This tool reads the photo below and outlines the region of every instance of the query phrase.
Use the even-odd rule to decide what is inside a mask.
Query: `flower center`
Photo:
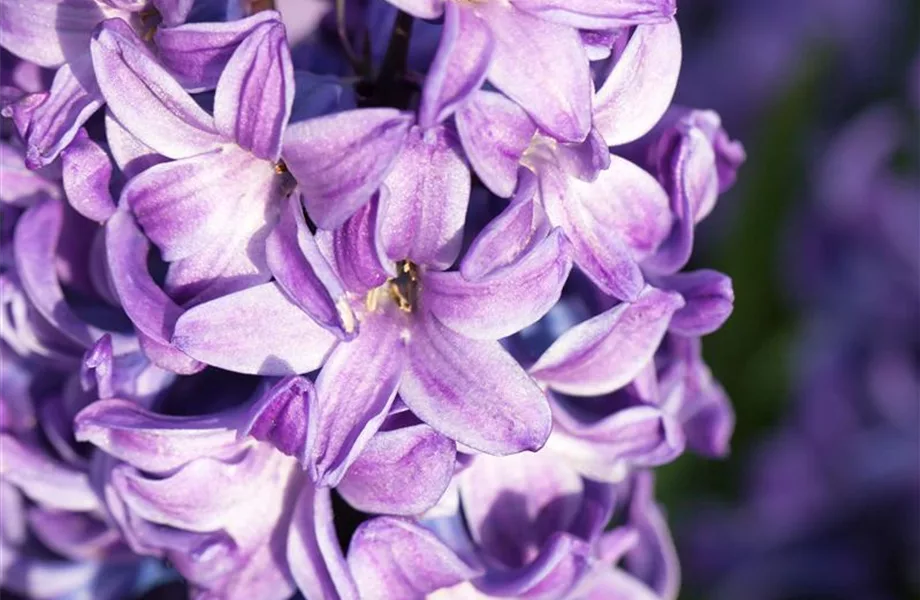
[[[386,283],[390,297],[401,311],[411,313],[415,308],[418,292],[418,267],[413,263],[409,261],[402,261],[397,264],[398,276],[391,279]]]

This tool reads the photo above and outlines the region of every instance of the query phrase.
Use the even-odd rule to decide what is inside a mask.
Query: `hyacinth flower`
[[[246,372],[256,369],[305,372],[312,366],[302,357],[304,337],[297,334],[299,326],[313,315],[335,314],[340,301],[348,302],[355,321],[345,323],[355,334],[353,339],[336,342],[317,380],[320,432],[311,463],[314,478],[334,485],[386,415],[396,395],[423,421],[451,439],[481,451],[502,454],[541,447],[549,432],[549,411],[543,393],[497,341],[535,321],[556,301],[571,266],[564,240],[554,231],[510,264],[500,266],[488,277],[469,282],[458,272],[437,269],[438,246],[430,248],[431,262],[392,261],[381,251],[379,216],[388,210],[385,193],[359,211],[340,229],[311,236],[295,198],[283,217],[280,230],[288,226],[294,242],[277,248],[290,272],[278,281],[242,291],[189,309],[177,322],[174,342],[192,357],[223,368]],[[243,327],[274,340],[270,356],[237,336]]]
[[[65,0],[41,0],[33,2],[18,0],[4,0],[0,7],[3,13],[0,25],[4,48],[22,58],[40,66],[57,70],[50,89],[26,96],[6,109],[26,142],[26,163],[33,168],[48,165],[71,142],[79,129],[106,101],[98,85],[89,50],[90,40],[96,27],[106,19],[119,19],[125,26],[145,35],[160,25],[175,26],[185,21],[193,5],[192,0]]]

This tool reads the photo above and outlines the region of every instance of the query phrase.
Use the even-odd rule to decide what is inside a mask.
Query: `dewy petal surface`
[[[652,357],[662,338],[673,314],[685,304],[677,293],[663,291],[647,286],[634,303],[623,303],[574,327],[559,337],[531,368],[532,375],[556,390],[573,395],[588,396],[604,394],[618,389],[633,379]]]
[[[340,225],[369,200],[379,187],[401,149],[412,121],[412,115],[389,108],[351,110],[291,124],[285,132],[283,143],[283,159],[300,186],[308,214],[321,228],[332,229]]]
[[[487,453],[502,455],[541,447],[549,435],[551,421],[548,403],[542,391],[497,341],[474,340],[455,333],[437,321],[433,315],[423,313],[411,331],[408,367],[400,387],[400,396],[415,414],[438,431],[462,444]]]
[[[285,375],[310,372],[321,365],[337,340],[334,335],[317,324],[290,301],[276,283],[265,283],[200,304],[184,313],[177,322],[172,342],[185,353],[207,364],[242,373],[268,375]]]
[[[440,322],[462,335],[477,339],[497,339],[509,336],[539,320],[558,301],[572,265],[568,244],[561,230],[557,229],[513,263],[474,281],[469,281],[459,272],[433,272],[425,275],[424,304]]]
[[[586,54],[577,30],[571,27],[546,21],[515,8],[511,3],[487,2],[473,6],[491,27],[496,39],[496,45],[487,78],[499,89],[523,107],[543,129],[563,141],[582,141],[587,135],[591,126],[591,82]]]

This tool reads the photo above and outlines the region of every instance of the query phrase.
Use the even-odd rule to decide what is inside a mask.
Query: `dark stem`
[[[351,43],[348,33],[347,27],[346,0],[335,0],[336,27],[338,36],[343,49],[352,68],[356,73],[362,76],[367,75],[367,66],[368,62],[362,60],[355,51]]]

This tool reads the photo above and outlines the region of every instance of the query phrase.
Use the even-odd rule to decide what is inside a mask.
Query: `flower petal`
[[[357,460],[353,463],[336,489],[350,505],[363,512],[402,515],[418,515],[435,506],[447,488],[453,474],[456,454],[456,443],[423,424],[414,424],[387,430],[381,429],[371,439]]]
[[[513,0],[515,6],[539,17],[582,29],[596,30],[621,28],[640,24],[665,22],[671,19],[676,11],[676,0]]]
[[[290,376],[283,379],[270,389],[249,411],[247,422],[240,430],[240,436],[250,435],[258,440],[268,442],[284,454],[304,461],[311,450],[317,433],[317,412],[315,388],[310,380],[300,376]]]
[[[334,350],[317,378],[318,432],[310,463],[311,475],[318,485],[336,486],[385,419],[395,397],[405,364],[405,343],[398,315],[370,313],[362,322],[360,332],[352,341],[340,343]]]
[[[351,339],[355,334],[357,326],[356,318],[338,276],[324,257],[306,223],[299,195],[293,194],[282,211],[280,220],[266,240],[267,263],[277,281],[292,300],[314,320],[343,339]]]
[[[639,25],[633,33],[622,54],[596,93],[594,99],[594,125],[600,132],[609,146],[617,146],[637,139],[650,130],[663,116],[671,102],[676,86],[681,64],[681,47],[680,32],[675,20],[659,25]]]
[[[418,264],[440,269],[449,267],[456,259],[461,249],[463,228],[470,196],[470,176],[459,145],[447,129],[440,127],[425,131],[418,127],[412,127],[404,145],[385,180],[389,193],[386,210],[381,213],[381,242],[388,257],[395,261],[408,259]]]
[[[348,553],[348,564],[355,579],[362,600],[387,600],[393,598],[422,598],[438,589],[456,584],[476,576],[478,572],[465,563],[431,532],[419,525],[408,520],[392,517],[379,517],[359,525],[353,536]]]
[[[496,38],[496,47],[487,77],[497,88],[523,107],[543,129],[561,141],[582,141],[587,135],[591,126],[591,81],[586,53],[576,29],[544,20],[504,3],[489,2],[476,5],[476,9],[489,24]]]
[[[420,19],[435,19],[441,16],[444,11],[444,0],[388,0],[390,4]]]
[[[112,113],[130,132],[159,153],[173,159],[188,157],[213,149],[224,141],[216,130],[211,116],[204,112],[156,60],[130,27],[124,21],[113,19],[104,22],[94,35],[91,45],[93,63],[99,86]]]
[[[103,149],[95,142],[90,139],[85,129],[81,129],[71,144],[61,153],[64,188],[71,206],[86,218],[100,222],[107,220],[115,211],[115,204],[109,189],[112,173],[111,161]]]
[[[383,284],[391,274],[385,267],[385,263],[389,263],[380,247],[380,236],[379,232],[380,212],[385,210],[388,194],[384,186],[370,202],[359,209],[344,224],[333,231],[325,230],[318,231],[315,240],[334,267],[348,291],[361,295]]]
[[[455,1],[446,4],[445,20],[437,52],[426,77],[419,113],[419,125],[426,130],[445,120],[472,94],[480,88],[485,79],[495,42],[491,31],[484,20],[471,8]]]
[[[282,134],[290,116],[294,97],[294,76],[284,28],[281,22],[277,21],[255,31],[242,41],[231,57],[222,73],[215,92],[214,117],[217,129],[244,149],[251,151],[256,157],[276,162],[280,156]]]
[[[656,597],[666,600],[676,600],[680,586],[680,570],[677,554],[664,516],[654,500],[654,476],[648,472],[637,473],[629,509],[629,523],[638,530],[641,541],[626,554],[626,564],[629,570],[656,592]]]
[[[498,342],[473,340],[457,334],[438,322],[432,315],[422,314],[411,333],[408,368],[400,386],[400,396],[416,415],[439,432],[467,446],[490,454],[503,455],[541,447],[550,433],[551,422],[547,400],[542,391]]]
[[[572,266],[572,260],[568,249],[569,245],[561,230],[557,229],[512,263],[474,281],[469,281],[459,272],[433,272],[424,274],[423,306],[432,312],[438,320],[458,333],[474,339],[497,339],[509,336],[538,321],[559,299]]]
[[[184,313],[177,321],[172,342],[185,353],[205,363],[236,372],[265,375],[285,375],[310,372],[320,366],[336,342],[336,338],[317,324],[287,298],[277,284],[266,283],[227,295],[198,305]]]
[[[152,0],[153,5],[162,18],[164,24],[168,27],[172,27],[179,25],[185,21],[193,7],[194,0]]]
[[[537,127],[524,110],[500,93],[486,91],[479,91],[471,96],[457,111],[455,118],[457,130],[468,159],[474,170],[489,190],[501,197],[510,197],[515,190],[520,166],[520,160],[536,132]]]
[[[711,270],[701,270],[690,272],[684,272],[661,278],[660,282],[662,287],[680,293],[687,304],[675,313],[670,323],[669,330],[680,335],[691,337],[707,335],[717,330],[727,320],[733,309],[734,295],[731,278],[721,273]]]
[[[115,162],[122,171],[125,180],[129,180],[139,173],[154,165],[169,160],[146,145],[127,130],[107,108],[105,112],[105,133],[109,148]]]
[[[91,33],[98,23],[117,12],[102,6],[94,0],[37,0],[24,2],[20,0],[0,0],[0,11],[3,15],[0,25],[0,34],[5,49],[22,58],[44,67],[56,67],[87,51]]]
[[[371,198],[389,171],[403,144],[412,120],[411,115],[387,108],[351,110],[292,124],[285,131],[283,143],[283,158],[288,168],[297,180],[303,195],[308,214],[321,228],[332,229],[340,225]]]
[[[160,60],[167,69],[188,91],[199,91],[214,89],[227,63],[241,42],[264,26],[279,22],[279,14],[274,11],[260,11],[247,18],[226,22],[189,23],[175,27],[157,28],[154,38]]]
[[[532,375],[555,390],[572,395],[589,396],[608,393],[620,388],[633,379],[652,357],[664,334],[672,315],[685,304],[678,294],[646,286],[634,303],[623,303],[574,327],[559,337],[531,368]]]

